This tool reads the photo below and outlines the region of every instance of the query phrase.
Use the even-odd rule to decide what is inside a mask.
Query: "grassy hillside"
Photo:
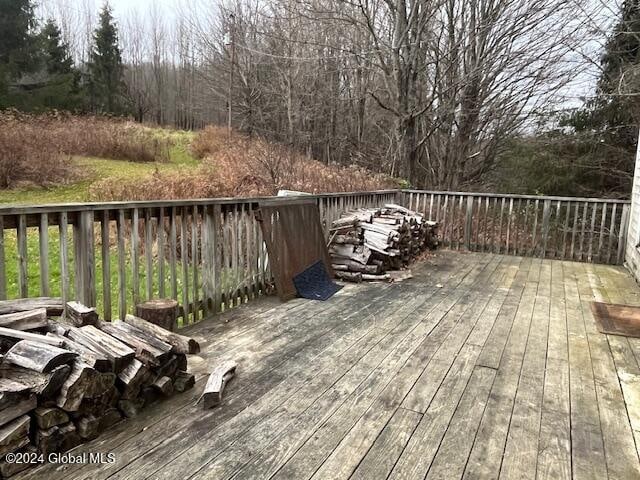
[[[46,116],[30,116],[0,113],[0,204],[31,204],[123,200],[136,200],[271,195],[281,188],[314,192],[365,190],[393,187],[398,184],[392,179],[355,166],[343,167],[328,165],[308,158],[286,147],[255,138],[250,139],[236,133],[230,141],[224,128],[209,127],[197,133],[147,127],[129,122],[98,117]]]

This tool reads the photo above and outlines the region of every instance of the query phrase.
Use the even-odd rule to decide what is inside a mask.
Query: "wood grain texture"
[[[70,466],[65,471],[45,466],[23,474],[25,479],[186,478],[195,479],[324,478],[460,478],[473,479],[524,478],[563,479],[640,478],[636,444],[640,410],[639,367],[640,341],[598,333],[587,303],[593,300],[640,304],[640,289],[622,268],[561,261],[470,253],[441,252],[413,269],[412,281],[388,285],[349,285],[329,301],[310,303],[297,298],[286,305],[267,298],[225,311],[218,322],[199,322],[184,331],[201,344],[200,360],[193,363],[195,387],[117,425],[78,451],[114,451],[115,464]],[[237,361],[242,375],[230,384],[219,407],[208,411],[194,406],[211,367],[230,357]],[[448,215],[466,216],[457,196],[450,198]],[[546,251],[556,251],[558,234],[549,226]],[[539,237],[546,221],[539,205]],[[558,213],[555,202],[549,212],[552,224]],[[415,194],[413,204],[430,207]],[[560,219],[574,219],[561,208]],[[243,242],[250,237],[243,223]],[[595,224],[602,223],[598,207]],[[589,207],[587,231],[593,217]],[[582,250],[588,255],[588,236]]]

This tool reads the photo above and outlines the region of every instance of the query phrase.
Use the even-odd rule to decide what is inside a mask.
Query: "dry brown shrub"
[[[176,171],[155,174],[145,179],[137,179],[129,182],[106,180],[94,185],[92,189],[96,200],[135,200],[224,197],[249,197],[275,195],[279,189],[297,190],[312,193],[373,190],[398,187],[392,178],[355,166],[342,167],[335,165],[327,165],[298,154],[289,148],[260,139],[250,139],[235,133],[230,142],[225,129],[218,127],[208,127],[197,135],[191,147],[193,153],[203,159],[203,165],[197,169],[186,168]]]
[[[87,116],[81,117],[58,113],[53,113],[42,115],[29,115],[12,111],[0,112],[0,188],[6,188],[22,184],[50,185],[62,183],[76,179],[80,174],[70,161],[70,156],[89,156],[143,162],[166,161],[169,154],[169,145],[166,140],[157,137],[151,132],[131,122],[117,119]]]

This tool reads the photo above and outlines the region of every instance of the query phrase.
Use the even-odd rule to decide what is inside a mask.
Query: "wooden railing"
[[[76,299],[90,306],[97,306],[104,319],[121,317],[132,311],[135,304],[145,299],[170,297],[179,301],[181,316],[180,325],[190,324],[205,316],[226,310],[265,293],[270,288],[271,278],[268,258],[260,228],[253,215],[260,198],[71,204],[0,208],[0,299],[40,296],[60,296],[64,299]],[[388,191],[316,195],[327,234],[330,223],[344,210],[398,201],[398,191]]]
[[[402,202],[408,207],[421,212],[431,219],[441,222],[439,232],[443,246],[455,249],[488,252],[609,264],[622,264],[624,260],[625,245],[629,218],[630,202],[623,200],[563,197],[404,190]]]
[[[272,284],[268,256],[254,212],[261,198],[251,198],[49,205],[0,208],[0,299],[41,296],[59,296],[97,307],[105,319],[120,317],[132,311],[135,304],[145,299],[170,297],[179,301],[181,315],[179,325],[188,325],[206,316],[226,310],[268,292]],[[630,205],[628,201],[596,199],[403,190],[316,195],[326,234],[332,221],[346,210],[399,202],[441,223],[439,231],[443,245],[448,248],[615,264],[622,264]]]

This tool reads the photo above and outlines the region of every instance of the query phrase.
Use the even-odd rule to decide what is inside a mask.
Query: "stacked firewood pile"
[[[5,457],[10,453],[29,453],[44,456],[45,462],[51,453],[64,452],[86,441],[96,438],[99,433],[125,417],[135,416],[142,408],[176,392],[182,392],[194,386],[194,376],[187,372],[187,354],[197,353],[200,345],[194,340],[169,331],[137,317],[127,316],[124,321],[102,322],[93,308],[88,308],[76,302],[68,302],[65,316],[61,299],[41,298],[0,302],[0,349],[2,356],[0,367],[0,460],[0,475],[7,477],[27,467],[28,463],[8,462]]]
[[[388,204],[381,208],[361,209],[344,213],[340,218],[332,223],[329,248],[333,268],[337,277],[344,280],[359,282],[364,280],[369,281],[391,280],[395,272],[408,266],[412,260],[428,248],[433,250],[437,245],[437,223],[425,220],[421,214],[395,204]]]

